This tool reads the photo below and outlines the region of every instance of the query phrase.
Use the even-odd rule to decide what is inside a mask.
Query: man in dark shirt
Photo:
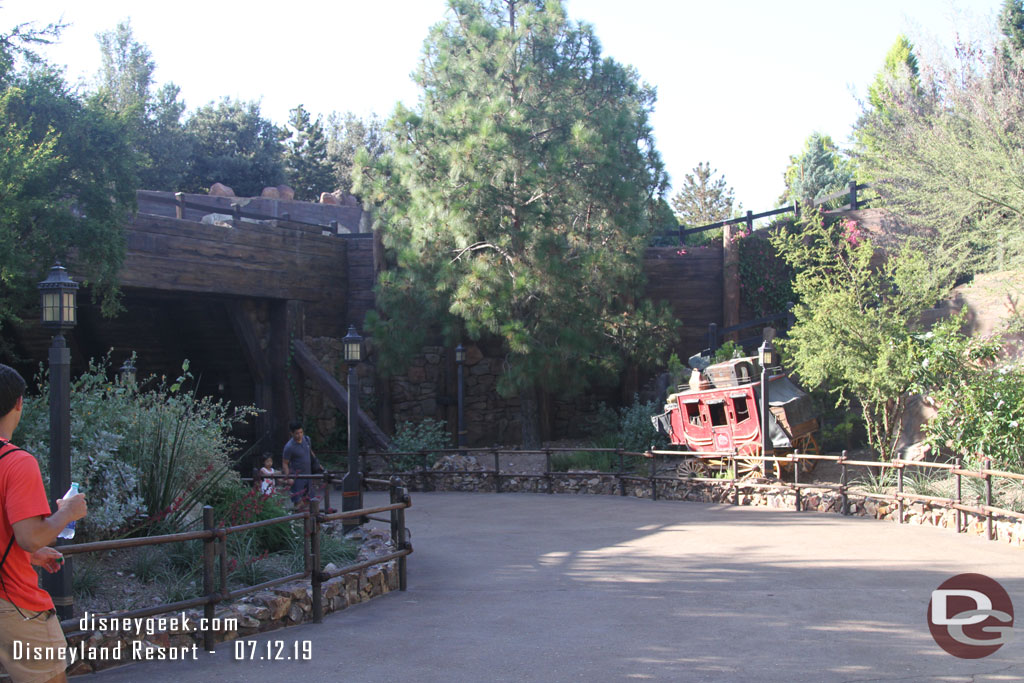
[[[305,436],[303,427],[300,422],[294,421],[288,426],[293,437],[285,444],[282,455],[282,469],[284,474],[289,476],[302,475],[307,475],[311,473],[311,463],[314,455],[309,437]],[[312,479],[296,478],[290,490],[292,503],[302,507],[308,504],[312,491]]]

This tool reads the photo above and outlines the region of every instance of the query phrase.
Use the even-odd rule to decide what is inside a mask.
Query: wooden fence
[[[640,453],[616,449],[584,448],[550,448],[534,450],[490,449],[436,449],[431,451],[371,453],[362,457],[380,458],[389,463],[400,457],[420,459],[420,468],[403,471],[403,475],[425,479],[454,475],[475,475],[492,480],[495,492],[502,492],[502,480],[508,478],[545,480],[547,493],[554,493],[553,477],[588,479],[600,474],[617,477],[619,495],[627,496],[626,482],[637,481],[649,484],[652,500],[658,500],[658,482],[678,482],[681,478],[678,474],[664,475],[666,462],[682,459],[724,462],[717,477],[686,477],[687,481],[711,483],[727,487],[733,492],[732,503],[739,504],[737,492],[742,488],[795,493],[795,511],[802,512],[801,491],[810,488],[837,492],[841,499],[841,514],[849,515],[849,497],[852,491],[866,498],[896,502],[899,523],[906,523],[906,503],[921,502],[955,511],[957,533],[966,531],[966,514],[985,520],[987,539],[995,540],[993,524],[997,518],[1024,520],[1024,513],[994,505],[993,483],[999,480],[1024,481],[1024,474],[993,470],[987,458],[978,469],[965,469],[960,458],[948,463],[903,460],[871,461],[849,459],[845,451],[839,456],[796,453],[780,456],[740,455],[737,451],[702,453],[674,450],[657,450]],[[567,452],[613,453],[617,460],[617,468],[612,471],[553,472],[550,464],[553,454]],[[905,491],[905,471],[915,468],[925,471],[942,470],[954,479],[954,492],[949,498]],[[849,482],[849,470],[852,466],[895,472],[895,493],[860,492],[858,482]],[[493,468],[489,470],[434,470],[427,467],[432,455],[445,453],[470,455],[493,459]],[[763,472],[770,462],[791,466],[793,480],[737,478],[735,461],[758,461]],[[834,483],[800,482],[802,464],[829,460],[840,465],[840,482]],[[521,454],[541,454],[545,456],[545,471],[532,473],[502,471],[501,458]],[[963,478],[981,481],[984,487],[984,503],[971,505],[964,501]],[[627,458],[640,458],[647,462],[648,474],[632,473],[626,466]]]
[[[791,205],[755,214],[748,210],[744,216],[691,228],[679,224],[678,231],[667,231],[663,234],[667,236],[678,235],[680,245],[684,244],[686,236],[714,229],[721,228],[727,225],[744,224],[748,232],[752,231],[754,220],[792,213],[796,218],[800,217],[802,207],[798,202]],[[850,182],[848,187],[811,201],[811,207],[818,207],[835,200],[846,197],[847,202],[836,210],[855,210],[868,208],[870,200],[859,194],[861,191],[870,189],[870,185]]]
[[[202,595],[191,599],[105,615],[112,619],[141,618],[203,606],[206,625],[213,625],[215,608],[219,603],[300,579],[310,579],[313,622],[321,623],[323,615],[321,583],[339,576],[360,571],[371,566],[398,559],[399,590],[406,591],[406,557],[413,552],[405,526],[405,510],[412,504],[407,490],[397,478],[387,480],[366,480],[367,484],[385,487],[390,491],[390,504],[346,512],[326,513],[320,511],[320,501],[312,500],[308,510],[284,516],[233,526],[215,526],[212,506],[203,506],[203,530],[154,536],[64,545],[59,548],[65,556],[197,540],[203,541],[202,562]],[[229,535],[293,521],[303,521],[304,571],[234,590],[228,590],[227,539]],[[366,518],[385,521],[372,515],[390,513],[391,536],[396,548],[394,552],[329,572],[323,571],[320,554],[321,525],[330,521]],[[208,627],[203,633],[204,649],[210,651],[214,649],[215,632]],[[80,618],[71,618],[60,622],[66,633],[76,632]]]

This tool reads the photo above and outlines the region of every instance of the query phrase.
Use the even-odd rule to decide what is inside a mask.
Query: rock
[[[304,613],[300,606],[296,603],[292,603],[288,611],[288,621],[295,623],[300,623],[303,619]]]
[[[341,202],[337,196],[332,193],[325,192],[320,194],[319,203],[324,204],[339,206],[341,205]]]
[[[291,604],[291,599],[286,595],[269,595],[263,599],[265,605],[270,611],[270,618],[273,620],[281,619],[287,614]]]
[[[278,595],[290,597],[293,601],[301,600],[306,594],[306,588],[303,586],[290,586],[286,585],[286,586],[274,589],[274,592]]]
[[[281,198],[279,190],[275,187],[264,187],[261,192],[260,196],[263,198],[273,199],[277,199]]]
[[[283,200],[294,200],[295,192],[293,188],[287,185],[282,184],[275,187],[278,192],[279,198]]]
[[[211,186],[208,194],[211,196],[234,197],[236,196],[233,189],[221,183],[217,182]]]

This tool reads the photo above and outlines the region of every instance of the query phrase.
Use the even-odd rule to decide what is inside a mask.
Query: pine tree
[[[290,136],[286,143],[284,161],[289,181],[293,188],[297,199],[311,201],[317,199],[322,192],[329,192],[334,190],[333,174],[327,151],[327,139],[323,130],[322,118],[318,115],[314,120],[301,104],[289,112],[289,120]]]
[[[352,193],[353,181],[353,171],[358,153],[364,149],[368,160],[376,160],[386,153],[387,147],[384,137],[383,124],[375,114],[364,120],[350,112],[341,113],[333,112],[327,118],[327,141],[328,158],[333,170],[335,187],[341,192]]]
[[[389,124],[394,140],[393,154],[374,165],[357,167],[357,192],[381,204],[385,244],[394,251],[398,267],[382,276],[378,289],[379,315],[367,319],[386,361],[405,360],[421,347],[426,331],[440,327],[451,341],[464,331],[473,340],[491,334],[503,342],[506,360],[497,388],[504,397],[520,396],[524,444],[538,441],[537,390],[576,392],[598,377],[613,378],[626,357],[648,362],[658,355],[672,325],[666,313],[630,305],[643,280],[640,260],[651,229],[649,218],[667,183],[647,119],[655,98],[633,70],[601,55],[600,45],[589,26],[568,21],[561,3],[518,0],[451,0],[449,19],[432,29],[416,79],[423,91],[417,111],[399,108]]]
[[[851,166],[829,136],[814,132],[806,139],[802,153],[790,157],[790,164],[784,175],[787,190],[781,201],[795,201],[805,204],[844,187],[853,177]]]
[[[724,177],[713,177],[718,173],[717,169],[711,169],[710,162],[702,162],[692,169],[692,173],[686,174],[682,187],[670,201],[678,221],[686,227],[696,227],[727,219],[732,216],[734,201],[734,189],[728,186]]]

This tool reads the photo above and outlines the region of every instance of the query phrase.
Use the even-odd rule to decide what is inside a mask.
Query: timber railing
[[[313,623],[321,623],[323,615],[322,582],[392,560],[398,560],[399,590],[406,591],[407,583],[406,557],[413,552],[405,524],[405,510],[411,506],[411,500],[407,490],[397,478],[367,481],[390,490],[390,504],[344,512],[325,513],[320,510],[320,501],[311,500],[308,509],[288,515],[233,526],[215,525],[213,508],[208,505],[202,508],[202,530],[152,536],[63,545],[59,549],[66,556],[197,540],[202,541],[202,595],[191,599],[105,615],[105,619],[143,618],[203,606],[204,612],[203,648],[213,651],[215,634],[215,608],[219,603],[297,580],[306,579],[310,581]],[[304,570],[254,585],[230,590],[228,584],[228,558],[227,539],[229,535],[295,521],[302,521]],[[323,571],[320,550],[321,524],[341,520],[359,520],[364,518],[390,522],[394,552],[327,572]],[[69,633],[75,632],[81,620],[77,617],[61,621],[62,628]],[[381,513],[390,513],[389,518],[371,517]]]
[[[732,451],[702,453],[674,450],[656,450],[639,453],[620,449],[572,447],[530,450],[489,448],[433,449],[429,451],[369,453],[362,456],[392,463],[397,458],[419,460],[419,467],[404,470],[401,475],[426,481],[451,475],[474,475],[493,482],[495,492],[503,492],[502,481],[509,478],[542,480],[546,482],[543,493],[555,493],[553,483],[556,477],[589,479],[597,476],[615,476],[619,495],[628,496],[627,482],[648,483],[652,501],[659,498],[658,484],[683,481],[720,485],[730,490],[732,504],[739,504],[738,491],[742,488],[782,492],[792,491],[795,495],[795,512],[803,511],[802,492],[807,489],[830,490],[839,495],[842,515],[850,515],[850,494],[864,498],[894,502],[897,507],[897,518],[900,524],[907,522],[907,504],[920,502],[956,512],[956,531],[961,534],[967,530],[967,515],[984,521],[987,539],[995,540],[994,522],[998,519],[1024,520],[1024,512],[994,506],[994,483],[1000,480],[1024,482],[1024,474],[995,470],[987,458],[977,469],[964,468],[960,458],[948,463],[904,460],[876,461],[849,459],[845,450],[841,456],[798,453],[776,456],[747,455]],[[571,452],[606,453],[614,456],[617,466],[613,471],[589,471],[553,472],[551,465],[553,455]],[[927,495],[906,490],[906,473],[909,469],[924,472],[944,471],[952,480],[953,488],[950,496]],[[494,463],[492,469],[432,469],[429,464],[434,454],[463,454]],[[863,481],[849,479],[851,468],[894,474],[893,493],[865,491]],[[802,464],[832,461],[840,466],[840,482],[801,482]],[[545,455],[544,472],[515,472],[502,469],[502,459],[525,454]],[[770,465],[788,466],[792,482],[769,477],[737,478],[737,462],[757,465],[762,472]],[[718,477],[679,476],[669,464],[681,460],[700,461],[718,468]],[[982,483],[983,493],[972,498],[963,496],[964,478]],[[646,474],[626,466],[645,462]]]
[[[753,224],[754,220],[792,213],[798,220],[803,207],[797,201],[794,204],[755,214],[748,210],[744,216],[691,228],[681,225],[674,231],[666,231],[662,234],[669,236],[678,236],[680,245],[684,244],[686,236],[714,229],[721,228],[727,225],[744,224],[748,232],[753,231]],[[864,198],[861,191],[872,189],[870,185],[851,182],[846,188],[814,200],[810,204],[813,209],[838,199],[846,198],[846,203],[834,210],[854,210],[869,208],[871,198]]]
[[[325,222],[313,222],[301,220],[291,217],[290,212],[282,212],[276,215],[242,209],[244,203],[240,201],[230,201],[237,199],[230,197],[215,197],[208,202],[189,200],[185,198],[185,193],[178,192],[171,196],[164,196],[151,193],[146,195],[146,202],[168,205],[175,207],[175,218],[184,219],[187,208],[209,213],[223,214],[226,207],[229,211],[233,223],[236,227],[244,219],[285,221],[292,224],[317,228],[323,232],[342,237],[351,238],[372,238],[372,233],[350,233],[347,229],[343,232],[338,220],[329,220]],[[221,205],[215,200],[229,200],[229,206],[225,207]]]

